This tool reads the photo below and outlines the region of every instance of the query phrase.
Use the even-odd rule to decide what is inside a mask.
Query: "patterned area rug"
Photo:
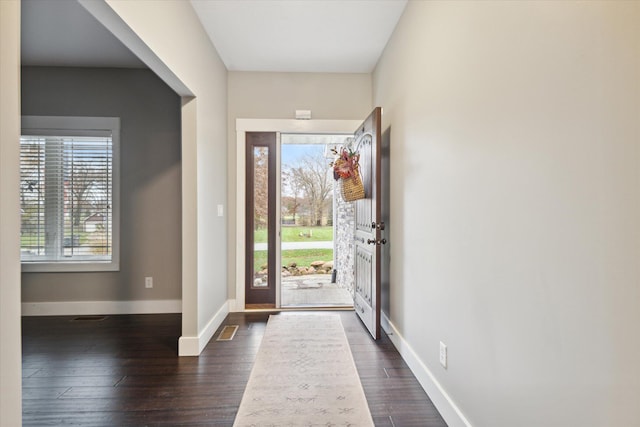
[[[234,424],[235,427],[311,427],[348,426],[353,427],[374,426],[342,324],[337,314],[298,314],[294,315],[271,315]]]

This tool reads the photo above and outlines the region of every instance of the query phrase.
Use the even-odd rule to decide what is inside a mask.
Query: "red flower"
[[[336,180],[340,178],[347,179],[354,175],[354,171],[358,168],[359,155],[344,148],[340,152],[339,158],[335,160],[332,164],[334,171],[334,177]],[[333,151],[337,154],[337,151]]]

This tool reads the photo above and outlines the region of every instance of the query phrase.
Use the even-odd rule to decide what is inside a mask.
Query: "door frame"
[[[276,151],[277,177],[280,173],[280,133],[295,134],[351,134],[362,123],[362,119],[350,120],[307,120],[285,119],[246,119],[238,118],[236,122],[236,186],[235,191],[236,199],[235,256],[235,302],[231,311],[242,312],[246,311],[245,293],[246,230],[246,210],[245,206],[246,192],[246,132],[275,132],[277,136]],[[276,245],[280,246],[280,215],[279,208],[276,208]],[[276,308],[280,308],[280,280],[276,275]],[[280,207],[280,179],[277,179],[277,206]],[[280,261],[278,257],[276,265],[278,272]]]

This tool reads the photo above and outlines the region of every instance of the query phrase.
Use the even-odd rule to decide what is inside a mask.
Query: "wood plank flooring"
[[[77,425],[91,426],[232,426],[242,395],[270,313],[231,313],[222,325],[233,324],[240,326],[233,341],[215,341],[218,331],[199,357],[177,357],[177,340],[181,332],[181,316],[175,314],[110,316],[100,321],[74,321],[72,317],[23,317],[23,426]],[[376,426],[400,426],[442,427],[446,424],[387,337],[376,342],[371,339],[352,311],[337,311],[341,317]]]

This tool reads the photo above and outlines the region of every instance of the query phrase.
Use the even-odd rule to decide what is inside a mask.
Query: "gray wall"
[[[640,415],[640,307],[640,84],[640,2],[594,2],[410,1],[374,73],[374,104],[384,106],[383,129],[391,128],[391,227],[393,231],[391,262],[391,321],[424,365],[474,427],[638,426]],[[448,345],[448,368],[439,366],[439,341]]]
[[[22,71],[22,115],[116,116],[121,118],[121,190],[120,271],[88,273],[22,273],[22,302],[79,301],[159,300],[181,298],[181,159],[180,98],[150,70],[79,68],[25,67]],[[144,276],[154,276],[154,289],[144,289]]]

